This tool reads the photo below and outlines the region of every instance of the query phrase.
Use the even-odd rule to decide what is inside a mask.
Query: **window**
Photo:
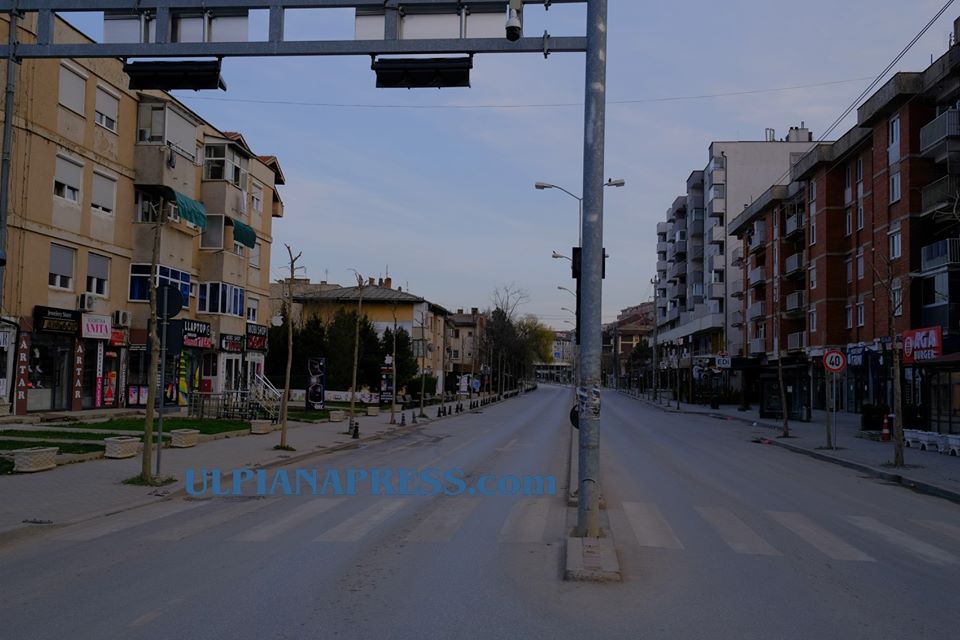
[[[848,329],[852,329],[853,325],[853,307],[851,304],[847,304],[845,308],[846,316],[846,322],[845,327]]]
[[[95,119],[96,124],[112,132],[117,133],[117,122],[119,102],[119,98],[102,87],[97,87],[96,96]]]
[[[853,220],[852,209],[848,208],[845,214],[845,233],[848,237],[852,234],[853,228]]]
[[[179,287],[183,300],[183,308],[189,308],[189,300],[191,293],[191,277],[188,273],[158,264],[155,281],[155,285],[169,284]],[[128,297],[129,301],[148,301],[150,294],[149,284],[150,264],[131,264]]]
[[[48,284],[52,287],[60,289],[73,290],[73,283],[75,256],[75,250],[71,248],[55,244],[50,244],[50,254]]]
[[[857,302],[857,327],[863,327],[865,323],[865,314],[864,301]]]
[[[844,177],[845,179],[844,185],[845,189],[850,189],[852,186],[852,166],[848,164],[845,168],[845,173]]]
[[[54,189],[54,196],[76,203],[80,203],[80,189],[82,182],[82,178],[83,166],[80,164],[68,158],[58,155],[56,159]]]
[[[889,233],[888,231],[889,245],[889,256],[891,260],[900,258],[902,254],[902,244],[901,221],[896,221],[891,223]]]
[[[86,292],[102,296],[108,296],[108,285],[110,265],[110,259],[104,256],[99,255],[89,252],[86,281]]]
[[[219,282],[211,282],[209,283],[200,283],[198,291],[198,312],[202,313],[230,315],[244,317],[247,310],[245,303],[245,291],[240,287],[231,284]]]
[[[259,299],[251,297],[247,300],[246,321],[256,323],[257,321],[258,315]]]
[[[207,144],[204,150],[204,180],[228,180],[242,190],[246,191],[248,172],[248,159],[240,155],[232,146],[225,144]]]
[[[224,224],[225,220],[224,216],[215,214],[211,215],[207,215],[207,227],[202,231],[200,249],[222,249],[224,241]]]
[[[809,323],[809,331],[812,333],[817,330],[817,314],[815,308],[808,313],[809,320],[808,325]]]
[[[890,119],[889,124],[889,147],[891,148],[898,147],[900,142],[900,118],[899,114]]]
[[[862,204],[859,204],[857,208],[857,229],[861,231],[864,227],[864,208]]]
[[[157,103],[141,103],[138,108],[137,142],[164,142],[165,108],[163,104]]]
[[[116,180],[99,172],[94,171],[93,175],[91,201],[91,207],[93,211],[109,215],[114,215],[116,195]]]
[[[893,307],[893,314],[898,317],[902,315],[903,311],[902,288],[901,283],[899,279],[895,279],[892,284],[892,298],[891,303]]]
[[[142,191],[137,191],[135,196],[136,212],[136,218],[137,222],[146,223],[155,223],[159,212],[162,207],[166,214],[167,219],[173,221],[179,221],[180,217],[178,208],[175,202],[164,202],[160,196]]]
[[[259,269],[260,265],[260,259],[262,247],[262,243],[258,240],[250,250],[249,263],[251,267]]]
[[[852,259],[845,259],[846,272],[847,282],[850,283],[853,281],[853,276]]]
[[[862,246],[858,251],[856,256],[857,274],[857,279],[860,280],[864,278],[865,264],[865,260],[863,251]]]
[[[252,187],[252,208],[257,214],[262,213],[263,209],[263,187],[255,182]]]
[[[950,274],[947,272],[943,272],[921,280],[921,303],[924,307],[928,307],[944,305],[949,303],[949,278]]]
[[[239,256],[244,256],[245,254],[244,250],[244,246],[241,242],[234,241],[233,246],[233,253]]]
[[[863,158],[858,158],[856,162],[856,182],[859,184],[863,182],[863,177],[864,177],[863,173],[864,169],[863,164]]]
[[[901,175],[899,171],[890,175],[890,204],[895,203],[901,199]]]
[[[811,265],[809,269],[809,287],[811,290],[816,289],[817,285],[817,270],[816,265]]]
[[[811,246],[816,244],[817,234],[816,217],[811,215],[809,228],[810,230],[810,236],[809,243]]]
[[[85,98],[86,78],[78,72],[64,65],[60,65],[59,88],[59,104],[82,116],[84,115]]]
[[[460,355],[460,351],[458,349],[454,349],[453,352],[453,358],[455,359],[459,359]]]

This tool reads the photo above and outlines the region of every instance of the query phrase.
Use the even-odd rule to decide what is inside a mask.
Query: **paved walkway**
[[[871,468],[879,473],[900,476],[900,482],[909,485],[930,485],[931,493],[938,493],[941,489],[944,496],[960,502],[960,458],[938,453],[907,448],[904,455],[907,468],[897,469],[891,466],[894,454],[893,442],[879,442],[860,437],[860,415],[843,412],[837,414],[835,450],[826,450],[826,411],[814,411],[811,422],[790,421],[791,439],[777,438],[782,429],[782,423],[775,419],[760,419],[758,410],[740,411],[734,406],[722,406],[718,409],[681,402],[679,411],[675,401],[654,403],[644,394],[635,399],[665,411],[704,415],[764,429],[773,444],[795,449],[834,462],[851,466]]]
[[[122,484],[123,480],[139,475],[141,456],[125,459],[102,459],[60,466],[47,472],[0,476],[0,541],[36,525],[26,520],[47,524],[65,524],[149,504],[184,489],[184,476],[187,469],[214,468],[229,470],[236,468],[288,464],[299,458],[350,447],[358,442],[346,434],[348,421],[333,423],[289,423],[288,442],[296,451],[279,451],[272,448],[279,443],[279,430],[267,435],[253,435],[216,440],[183,449],[164,448],[161,458],[161,476],[175,477],[177,482],[161,487],[148,487]],[[388,410],[375,417],[358,417],[361,441],[381,438],[392,432],[434,422],[436,418],[418,421],[418,425],[410,425],[411,411],[405,412],[408,423],[405,427],[389,425],[390,415]]]

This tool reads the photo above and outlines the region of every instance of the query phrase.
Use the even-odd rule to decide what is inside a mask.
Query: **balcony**
[[[731,326],[736,327],[742,327],[744,323],[743,316],[743,312],[740,310],[736,310],[731,312],[729,317],[730,319]]]
[[[678,240],[675,244],[675,255],[678,257],[686,255],[687,251],[687,242],[684,240]]]
[[[656,247],[656,251],[659,253],[664,253],[668,251],[669,247],[667,241],[658,241]]]
[[[678,307],[673,307],[675,308],[668,309],[665,317],[665,321],[669,322],[677,320],[679,317],[680,311]]]
[[[747,315],[747,319],[751,321],[761,318],[765,316],[765,301],[757,301],[749,306]]]
[[[203,180],[201,189],[202,199],[209,213],[223,213],[229,216],[246,219],[248,194],[230,181],[224,180]]]
[[[798,291],[787,295],[785,309],[788,314],[793,315],[801,314],[805,311],[806,297],[804,291]]]
[[[725,283],[721,282],[715,282],[709,284],[707,287],[707,297],[710,299],[725,299],[726,291]]]
[[[667,271],[669,267],[669,263],[665,260],[658,260],[656,264],[656,269],[658,272]]]
[[[741,267],[743,259],[743,253],[742,246],[738,244],[731,250],[730,255],[731,265],[735,267]]]
[[[689,237],[702,237],[704,233],[704,222],[702,218],[698,220],[690,220],[687,225],[688,233]]]
[[[674,262],[668,270],[668,278],[671,280],[677,280],[678,278],[685,277],[687,272],[687,266],[685,260],[680,262]]]
[[[688,254],[688,258],[693,261],[702,262],[704,255],[704,249],[702,244],[697,244],[690,247]]]
[[[923,188],[921,194],[921,215],[926,215],[937,211],[946,210],[952,210],[960,193],[960,179],[953,176],[946,176]]]
[[[765,353],[765,338],[754,338],[749,341],[749,355],[757,355]]]
[[[940,326],[946,328],[946,332],[951,334],[955,331],[954,327],[960,326],[960,303],[953,303],[924,307],[921,311],[921,326],[927,327]]]
[[[727,233],[723,224],[716,224],[715,226],[711,227],[708,238],[710,244],[721,244],[725,242],[727,238]]]
[[[766,276],[765,267],[761,266],[748,271],[748,282],[751,287],[766,283]]]
[[[725,199],[719,197],[709,200],[708,207],[707,213],[709,217],[717,217],[722,219],[726,212],[726,204]]]
[[[802,274],[805,267],[804,257],[802,253],[797,253],[789,256],[785,261],[784,274],[788,276]]]
[[[766,238],[765,229],[759,228],[754,230],[752,236],[750,237],[748,247],[750,252],[752,253],[764,247],[766,243]]]
[[[789,334],[787,338],[788,351],[800,351],[806,348],[807,344],[807,333],[804,331]]]
[[[183,157],[177,158],[177,152],[165,145],[143,144],[136,144],[134,148],[134,164],[137,176],[136,180],[137,184],[148,185],[159,185],[171,188],[191,198],[196,198],[196,169],[192,162]],[[171,156],[181,161],[171,163]]]
[[[785,222],[783,238],[787,239],[803,231],[805,226],[805,220],[803,214],[798,213],[787,217]]]
[[[920,150],[922,155],[929,158],[933,158],[939,161],[945,158],[948,152],[953,150],[950,143],[952,139],[960,138],[960,110],[950,108],[921,129],[920,134]]]
[[[931,271],[946,266],[960,266],[960,238],[947,238],[923,247],[921,255],[921,270],[924,272]]]
[[[670,233],[671,229],[671,223],[665,221],[663,222],[658,222],[656,229],[657,234],[662,234],[666,235]]]

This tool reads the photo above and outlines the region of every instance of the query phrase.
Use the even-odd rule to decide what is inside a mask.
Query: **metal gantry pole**
[[[581,266],[581,283],[582,287],[580,369],[578,386],[579,424],[579,493],[577,530],[580,537],[600,537],[599,515],[600,489],[599,448],[601,358],[602,346],[601,323],[603,244],[603,189],[605,126],[607,20],[607,0],[589,0],[587,14],[587,45],[585,83],[584,173]]]
[[[2,159],[0,159],[0,253],[5,259],[7,248],[7,225],[11,186],[11,161],[13,138],[13,123],[15,107],[15,94],[17,71],[18,67],[16,55],[19,13],[12,10],[9,14],[8,54],[6,64],[6,82],[2,147]],[[3,303],[4,297],[5,261],[0,260],[0,312],[4,308]]]

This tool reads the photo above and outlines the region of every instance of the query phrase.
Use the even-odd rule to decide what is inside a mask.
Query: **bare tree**
[[[295,257],[289,244],[285,244],[289,259],[289,278],[285,292],[287,336],[287,356],[285,372],[284,392],[281,401],[281,432],[279,448],[288,449],[287,439],[288,423],[289,401],[291,382],[291,374],[293,355],[293,322],[292,318],[294,301],[293,296],[294,281],[297,269],[296,263],[303,256],[301,251]]]
[[[147,484],[155,484],[152,467],[152,458],[154,415],[154,406],[157,398],[158,369],[160,364],[158,330],[156,279],[158,268],[163,223],[165,218],[161,200],[159,205],[154,202],[150,205],[156,220],[152,226],[153,236],[149,282],[150,335],[149,336],[151,347],[149,357],[147,379],[147,398],[146,403],[140,479]],[[159,384],[164,384],[164,380],[160,379]]]
[[[787,350],[783,348],[781,327],[782,321],[782,309],[781,302],[782,286],[780,265],[775,263],[776,273],[776,279],[774,283],[774,312],[773,316],[774,326],[774,343],[777,353],[777,369],[782,419],[782,438],[790,438],[789,411],[784,375],[783,362]],[[775,250],[775,260],[779,263],[779,251]]]
[[[494,290],[491,296],[491,301],[495,308],[499,308],[503,310],[508,320],[515,321],[518,307],[529,301],[529,295],[525,290],[517,286],[516,283],[510,283]]]
[[[893,405],[890,410],[894,416],[893,432],[894,448],[894,467],[901,467],[905,465],[904,457],[902,395],[901,378],[900,353],[897,337],[896,318],[902,315],[903,298],[902,291],[909,282],[909,276],[895,276],[892,261],[888,256],[881,256],[873,246],[872,251],[872,268],[874,275],[874,286],[879,287],[887,302],[887,335],[891,350],[893,387]]]
[[[359,293],[355,333],[355,337],[350,404],[350,424],[352,435],[358,435],[358,430],[355,419],[355,402],[359,356],[360,330],[362,319],[362,302],[363,298],[365,281],[362,275],[354,269],[357,281],[358,295]]]

